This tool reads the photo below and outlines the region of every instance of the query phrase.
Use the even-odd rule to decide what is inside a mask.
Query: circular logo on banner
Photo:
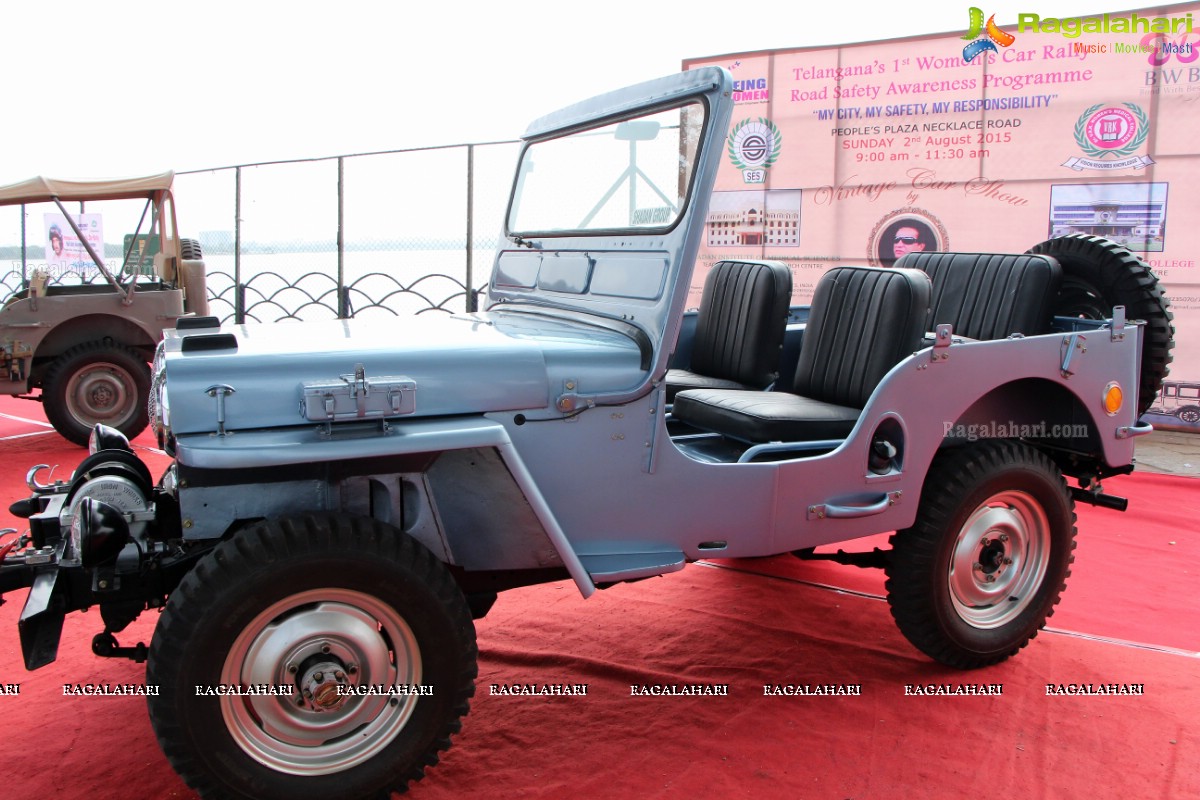
[[[767,119],[761,118],[744,120],[732,129],[728,138],[728,152],[735,167],[742,170],[765,169],[770,167],[777,159],[780,153],[782,137],[777,127]]]
[[[1075,125],[1075,139],[1080,149],[1090,156],[1099,158],[1124,156],[1133,153],[1145,142],[1148,134],[1148,119],[1140,107],[1133,103],[1125,103],[1119,106],[1094,105],[1083,112]]]
[[[906,207],[891,211],[876,223],[869,236],[867,248],[867,262],[873,266],[891,266],[904,255],[910,252],[923,252],[944,251],[949,249],[949,237],[945,227],[937,216],[922,208]]]
[[[1085,125],[1085,136],[1094,147],[1106,149],[1120,149],[1132,140],[1138,128],[1135,118],[1129,111],[1123,108],[1107,107],[1090,116]]]

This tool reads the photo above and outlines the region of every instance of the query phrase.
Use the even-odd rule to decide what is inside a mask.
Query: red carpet
[[[1166,651],[1045,632],[1017,657],[999,666],[968,674],[942,669],[914,650],[895,629],[884,601],[808,585],[821,582],[878,595],[883,582],[878,573],[784,557],[693,565],[680,574],[613,588],[585,602],[571,585],[562,583],[507,592],[478,627],[481,656],[477,697],[454,746],[409,795],[414,798],[805,798],[825,799],[1002,797],[1139,799],[1200,797],[1200,749],[1194,720],[1200,711],[1200,596],[1193,588],[1200,548],[1193,535],[1198,481],[1137,474],[1106,485],[1109,491],[1131,497],[1130,513],[1081,508],[1076,568],[1052,627],[1175,650]],[[23,671],[15,628],[23,597],[14,594],[0,610],[0,684],[21,683],[20,696],[0,696],[0,717],[10,750],[1,797],[164,798],[192,796],[160,755],[141,699],[63,697],[64,682],[143,682],[145,666],[91,656],[89,638],[103,627],[96,612],[68,617],[58,662],[34,673]],[[52,435],[0,441],[0,482],[4,503],[17,496],[28,464],[58,462],[63,478],[84,453]],[[538,698],[490,696],[491,683],[587,683],[587,697]],[[630,686],[653,683],[728,683],[728,697],[630,697]],[[1046,697],[1046,683],[1144,683],[1144,696]],[[905,697],[905,684],[1002,683],[999,697]],[[763,684],[861,684],[861,697],[763,697]],[[120,637],[123,644],[149,640],[156,615],[148,613]],[[38,407],[0,399],[0,412],[31,417]],[[0,437],[10,435],[1,416]]]
[[[1193,588],[1200,575],[1200,538],[1195,535],[1200,507],[1200,481],[1194,478],[1144,473],[1106,481],[1105,491],[1130,498],[1129,511],[1123,512],[1076,504],[1078,536],[1075,563],[1063,599],[1050,621],[1051,628],[1159,646],[1200,652],[1200,596]],[[883,597],[884,578],[881,570],[864,570],[823,562],[803,562],[790,556],[768,559],[716,561],[729,568],[835,586]],[[839,545],[848,551],[870,551],[872,547],[886,547],[889,533]],[[839,546],[821,547],[818,552],[835,552]]]

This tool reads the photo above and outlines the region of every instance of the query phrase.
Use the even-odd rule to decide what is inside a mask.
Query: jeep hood
[[[230,387],[223,400],[226,431],[313,424],[301,408],[306,384],[338,384],[344,375],[353,377],[359,364],[367,381],[406,380],[415,384],[415,407],[406,416],[437,416],[548,408],[569,382],[598,392],[625,390],[637,385],[644,375],[645,354],[631,336],[583,321],[540,314],[490,313],[372,321],[346,320],[317,323],[247,324],[216,329],[169,331],[162,347],[172,432],[178,435],[217,430],[217,399],[209,390],[215,386]]]

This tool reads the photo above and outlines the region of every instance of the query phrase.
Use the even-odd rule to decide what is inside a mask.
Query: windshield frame
[[[525,139],[516,167],[516,176],[512,184],[504,217],[504,232],[506,237],[519,243],[525,239],[561,238],[661,235],[670,233],[688,218],[688,210],[694,201],[697,168],[703,157],[713,116],[708,98],[702,95],[691,95],[652,106],[646,106],[621,113],[590,120],[580,125]],[[656,226],[520,230],[511,227],[515,204],[523,182],[524,165],[531,149],[536,145],[555,140],[564,139],[624,122],[643,119],[668,111],[685,108],[696,105],[705,116],[696,136],[697,145],[689,172],[688,185],[679,207],[670,223]]]

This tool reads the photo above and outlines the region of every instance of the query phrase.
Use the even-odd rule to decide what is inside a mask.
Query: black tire
[[[1200,406],[1186,406],[1176,410],[1176,416],[1182,421],[1189,423],[1193,423],[1200,422]]]
[[[98,422],[119,430],[132,440],[148,425],[148,403],[151,380],[150,368],[146,361],[131,348],[119,344],[97,341],[82,344],[68,350],[51,364],[42,380],[42,400],[47,419],[62,436],[75,444],[87,447],[89,434]]]
[[[1038,633],[1058,602],[1074,558],[1075,532],[1073,502],[1060,472],[1049,458],[1029,445],[1011,440],[990,440],[942,451],[927,474],[915,524],[892,535],[886,585],[891,612],[902,633],[921,651],[947,666],[969,669],[995,664],[1018,652]]]
[[[1152,405],[1169,370],[1174,342],[1173,314],[1156,275],[1144,261],[1125,247],[1104,238],[1082,234],[1071,234],[1040,243],[1027,252],[1052,256],[1062,265],[1064,273],[1063,283],[1055,308],[1055,315],[1099,319],[1109,318],[1115,305],[1125,305],[1127,319],[1145,320],[1146,324],[1144,335],[1137,410],[1140,417]]]
[[[203,255],[200,243],[196,240],[192,239],[180,239],[180,256],[182,260],[203,260]]]
[[[171,595],[150,648],[146,682],[159,687],[159,695],[148,698],[151,721],[165,755],[184,781],[204,797],[261,800],[307,797],[368,798],[403,790],[437,762],[467,713],[477,671],[475,633],[466,602],[445,566],[416,541],[384,523],[368,519],[313,516],[259,523],[234,535],[197,563]],[[237,684],[302,685],[306,676],[324,682],[315,696],[327,696],[331,663],[338,683],[362,686],[405,684],[430,687],[432,694],[394,698],[351,696],[320,712],[315,698],[264,698],[250,711],[245,698],[198,696],[197,687]],[[288,745],[268,730],[296,726],[296,741]]]

